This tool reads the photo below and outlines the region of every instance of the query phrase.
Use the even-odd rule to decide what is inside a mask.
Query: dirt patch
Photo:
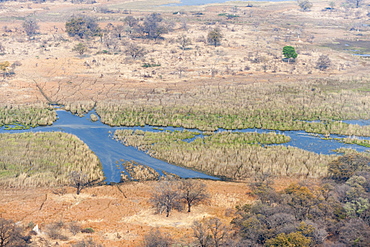
[[[18,190],[12,189],[2,190],[2,195],[0,201],[0,217],[11,219],[23,225],[38,225],[41,231],[38,242],[43,238],[52,243],[58,242],[62,247],[83,238],[91,237],[105,246],[136,246],[142,239],[144,235],[154,228],[159,228],[166,232],[170,232],[175,239],[191,239],[192,234],[191,225],[193,221],[213,216],[219,217],[229,223],[233,216],[232,212],[235,206],[253,202],[253,198],[245,194],[248,190],[245,183],[236,183],[216,181],[203,181],[212,195],[208,203],[194,206],[191,213],[173,211],[168,218],[163,215],[155,214],[148,201],[156,182],[136,182],[112,186],[103,186],[84,189],[80,195],[76,195],[74,188]],[[50,240],[46,233],[47,224],[61,222],[65,225],[75,222],[83,228],[92,228],[95,232],[89,234],[79,233],[75,235],[66,232],[69,241]],[[116,187],[120,187],[121,191]]]

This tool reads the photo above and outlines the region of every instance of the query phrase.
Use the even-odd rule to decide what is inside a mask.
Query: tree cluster
[[[101,30],[96,21],[94,18],[86,16],[82,16],[78,17],[73,17],[67,21],[65,25],[66,31],[70,37],[78,37],[82,39],[88,38],[93,36],[97,36],[101,34]]]
[[[129,16],[124,19],[124,21],[128,27],[126,30],[129,34],[134,35],[137,37],[152,39],[156,40],[162,38],[162,35],[167,33],[173,29],[173,23],[166,22],[159,13],[153,13],[149,15],[142,19],[138,19],[132,16]]]
[[[233,220],[233,224],[238,228],[239,235],[245,246],[322,246],[326,242],[330,242],[335,246],[370,246],[370,202],[370,159],[359,155],[345,155],[332,162],[329,166],[331,177],[318,184],[300,183],[292,184],[280,192],[275,191],[267,182],[257,183],[252,186],[252,192],[259,200],[257,204],[245,205],[238,208],[238,217]]]
[[[152,193],[151,202],[157,213],[165,213],[167,218],[172,210],[182,211],[186,206],[187,212],[191,212],[191,207],[201,202],[206,200],[209,196],[207,192],[205,184],[201,183],[202,182],[195,180],[191,180],[182,179],[178,180],[166,180],[160,181],[153,194]]]

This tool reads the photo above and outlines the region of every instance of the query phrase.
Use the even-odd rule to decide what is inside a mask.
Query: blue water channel
[[[157,131],[165,131],[184,130],[184,128],[164,127],[159,128],[151,126],[137,127],[111,127],[98,121],[94,122],[90,120],[90,114],[96,113],[93,110],[83,117],[79,117],[69,112],[62,110],[57,110],[58,120],[51,126],[42,126],[26,130],[6,130],[0,127],[0,133],[19,133],[32,131],[33,132],[48,132],[57,131],[74,134],[89,146],[92,151],[98,156],[102,164],[106,182],[120,182],[123,161],[134,161],[153,168],[162,175],[162,171],[175,174],[181,177],[188,178],[195,178],[218,179],[214,177],[182,167],[176,166],[149,156],[148,154],[133,147],[126,146],[112,138],[115,130],[122,129],[127,129],[159,132]],[[307,133],[303,131],[281,131],[254,129],[246,129],[242,130],[233,130],[241,132],[252,132],[263,133],[274,132],[290,136],[291,142],[278,145],[292,146],[312,152],[323,154],[335,154],[334,150],[342,147],[354,149],[361,152],[368,151],[370,148],[349,144],[345,144],[333,139],[327,140],[321,135]],[[370,121],[366,120],[358,121],[347,121],[352,124],[369,125]],[[331,135],[332,138],[342,138],[346,136]],[[195,138],[203,138],[202,134]],[[360,137],[364,139],[370,139],[370,138]],[[217,131],[227,131],[221,129]],[[197,130],[189,130],[194,131],[202,132]]]

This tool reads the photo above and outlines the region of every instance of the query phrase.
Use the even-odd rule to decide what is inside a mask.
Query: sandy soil
[[[146,98],[148,94],[165,92],[179,94],[190,89],[199,88],[203,85],[238,84],[257,82],[268,83],[306,79],[335,78],[345,79],[368,78],[369,61],[352,55],[345,51],[337,51],[327,48],[325,44],[334,42],[338,39],[351,40],[368,40],[370,30],[364,26],[361,32],[350,31],[351,26],[368,18],[366,8],[358,12],[337,7],[338,11],[326,12],[321,11],[328,4],[321,1],[315,1],[311,12],[300,12],[295,2],[274,4],[257,3],[253,8],[246,7],[245,2],[192,8],[182,7],[186,14],[179,16],[171,14],[176,8],[172,7],[162,14],[165,18],[188,21],[189,30],[183,30],[177,25],[174,31],[165,35],[163,40],[157,42],[140,39],[125,38],[117,55],[101,54],[107,47],[98,41],[85,41],[90,50],[81,57],[71,50],[80,40],[73,39],[64,32],[64,23],[73,14],[87,14],[97,17],[102,28],[109,23],[122,24],[123,14],[104,14],[95,12],[94,7],[105,6],[120,10],[129,9],[134,1],[102,1],[95,5],[75,5],[58,1],[43,4],[10,2],[1,4],[0,15],[0,43],[5,49],[0,61],[19,62],[20,66],[14,67],[15,76],[0,80],[0,104],[20,104],[46,101],[37,87],[36,82],[52,100],[58,102],[117,100],[135,98]],[[143,236],[156,226],[168,232],[177,240],[186,242],[192,239],[191,223],[195,220],[210,216],[217,216],[227,223],[232,219],[235,206],[252,202],[253,198],[247,195],[248,190],[245,183],[205,181],[212,195],[209,203],[194,207],[192,213],[174,212],[169,218],[155,214],[148,201],[154,182],[130,183],[114,186],[104,186],[85,189],[81,195],[76,196],[73,188],[59,189],[46,188],[17,190],[11,189],[1,189],[0,200],[0,217],[12,219],[24,225],[38,225],[42,233],[35,237],[36,246],[68,246],[79,239],[91,237],[106,246],[136,246],[141,243]],[[51,240],[45,233],[48,224],[61,221],[66,225],[76,220],[83,228],[92,227],[95,232],[91,234],[79,233],[75,236],[66,230],[69,241]],[[28,40],[21,28],[24,17],[33,17],[40,21],[40,34],[32,40]],[[134,42],[146,48],[150,52],[142,58],[136,60],[128,59],[123,53],[125,42]],[[224,35],[221,46],[213,47],[198,40],[214,27],[219,27]],[[281,49],[286,45],[294,45],[300,53],[296,64],[288,64],[282,61]],[[327,72],[314,69],[317,58],[323,54],[329,55],[333,65]],[[180,51],[175,40],[179,34],[185,34],[192,39],[191,50]],[[235,22],[230,22],[218,14],[229,12],[235,4],[239,6],[236,14],[242,16]],[[143,8],[148,2],[140,1],[132,13],[136,18],[159,9],[153,8],[140,13],[139,8]],[[153,61],[162,65],[154,68],[143,68],[142,63]],[[194,17],[190,11],[204,11],[206,16]],[[288,182],[284,179],[278,187],[286,186]],[[261,60],[257,63],[251,61],[256,58]],[[215,20],[215,24],[205,24]]]
[[[11,219],[25,226],[32,225],[37,225],[42,232],[33,238],[34,241],[40,243],[46,240],[53,246],[57,241],[60,246],[68,246],[79,239],[91,237],[97,242],[101,243],[105,246],[138,246],[142,241],[143,236],[153,229],[160,228],[161,232],[169,232],[173,238],[179,241],[192,241],[192,231],[191,226],[194,220],[200,220],[206,217],[218,217],[228,224],[234,216],[235,206],[253,202],[253,198],[247,195],[248,189],[245,183],[236,183],[216,181],[204,181],[211,195],[209,202],[193,207],[191,213],[173,211],[168,219],[163,215],[155,214],[149,203],[149,199],[156,182],[136,182],[111,186],[103,186],[84,189],[80,195],[76,195],[74,188],[44,189],[30,189],[18,190],[10,189],[2,190],[0,201],[0,217]],[[77,222],[83,228],[92,227],[95,232],[90,234],[82,233],[74,235],[68,231],[62,231],[69,239],[68,241],[52,240],[47,236],[47,225],[56,222],[63,222],[65,226],[72,222]]]
[[[235,13],[240,16],[235,22],[218,15],[224,13],[231,13],[231,5],[219,5],[196,7],[206,15],[195,18],[185,6],[183,15],[174,15],[168,10],[162,13],[163,17],[176,23],[174,31],[164,35],[164,40],[154,41],[124,37],[116,49],[109,49],[97,39],[84,41],[71,38],[64,31],[64,24],[72,13],[90,15],[98,18],[100,27],[105,28],[110,22],[114,25],[123,25],[122,19],[128,15],[120,13],[103,14],[93,10],[101,6],[110,7],[114,10],[123,10],[126,2],[118,4],[114,1],[109,3],[103,2],[93,5],[76,5],[57,2],[52,3],[38,4],[16,4],[12,2],[5,4],[1,12],[3,16],[0,42],[6,50],[0,59],[21,64],[14,69],[15,75],[0,82],[1,92],[0,103],[30,103],[46,101],[36,86],[36,82],[51,99],[58,102],[119,100],[123,98],[133,98],[144,97],[151,92],[167,92],[179,93],[190,88],[196,88],[203,84],[268,82],[317,78],[367,78],[369,61],[352,55],[345,51],[337,51],[324,47],[338,39],[347,40],[366,40],[370,32],[365,26],[359,34],[349,29],[366,17],[366,9],[348,11],[340,7],[335,11],[322,11],[327,3],[315,2],[311,12],[301,12],[294,3],[268,4],[256,3],[252,9],[240,4]],[[39,22],[41,34],[29,41],[21,27],[22,23],[19,19],[28,16],[31,12]],[[221,46],[213,47],[199,40],[207,36],[207,32],[216,27],[220,28],[224,36]],[[148,52],[143,58],[132,60],[123,54],[127,43],[135,43],[144,47]],[[291,45],[297,48],[299,55],[296,63],[291,64],[281,61],[282,56],[281,51],[284,45]],[[318,57],[323,54],[331,56],[332,64],[329,70],[323,72],[315,68]],[[175,38],[183,34],[187,35],[192,41],[189,50],[181,51]],[[71,50],[79,42],[87,43],[89,51],[81,57]],[[142,68],[144,62],[162,64],[158,67]],[[132,10],[132,16],[141,17],[148,13]],[[181,20],[187,22],[188,30],[183,30],[180,25]],[[102,50],[108,50],[110,54],[102,54]],[[139,1],[139,6],[145,2]],[[253,62],[257,57],[259,62]]]

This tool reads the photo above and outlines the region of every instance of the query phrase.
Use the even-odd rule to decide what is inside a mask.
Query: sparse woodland
[[[369,147],[370,127],[344,123],[343,120],[370,119],[369,40],[370,35],[369,6],[362,0],[348,0],[340,2],[305,1],[270,3],[237,2],[203,6],[163,6],[171,1],[116,1],[73,0],[69,1],[0,1],[0,89],[0,127],[18,130],[53,124],[56,119],[55,105],[82,117],[93,108],[97,112],[90,119],[112,126],[157,126],[157,132],[117,130],[112,138],[167,162],[206,173],[228,181],[206,181],[222,191],[224,186],[231,190],[220,193],[203,181],[185,179],[151,168],[149,164],[122,160],[122,184],[100,185],[104,177],[99,159],[84,143],[74,136],[60,132],[40,133],[0,134],[0,238],[0,246],[160,246],[360,246],[369,246],[370,224],[370,157],[368,152],[361,153],[345,148],[337,150],[338,155],[321,155],[296,148],[274,145],[289,142],[289,136],[273,133],[216,132],[220,129],[233,130],[251,128],[277,130],[301,130],[313,134],[322,134],[329,139],[335,134],[344,136],[342,142]],[[160,128],[169,126],[188,128],[193,130],[165,131]],[[241,184],[245,187],[237,192],[232,191]],[[89,216],[82,219],[83,212],[88,212]]]

